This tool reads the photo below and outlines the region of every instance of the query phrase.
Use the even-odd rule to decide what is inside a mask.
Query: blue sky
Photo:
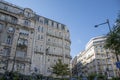
[[[45,17],[49,18],[64,24],[67,25],[70,31],[71,39],[72,42],[71,47],[71,53],[72,57],[73,57],[79,53],[80,51],[84,50],[85,46],[89,40],[93,37],[100,36],[100,35],[104,35],[108,32],[109,32],[108,26],[106,25],[99,26],[98,28],[94,28],[94,25],[97,24],[102,23],[106,21],[107,18],[108,20],[109,18],[111,27],[112,27],[117,17],[117,15],[120,10],[120,0],[7,0],[5,1],[10,2],[19,6],[25,8],[25,7],[30,8],[38,14]]]

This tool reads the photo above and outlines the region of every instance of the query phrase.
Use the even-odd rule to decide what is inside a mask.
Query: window
[[[24,30],[20,29],[20,35],[24,35],[28,36],[29,34],[30,33],[26,30]]]
[[[17,23],[17,19],[15,17],[11,17],[11,22],[13,23]]]
[[[9,34],[7,37],[7,42],[5,43],[9,44],[12,44],[12,38]]]
[[[42,26],[41,29],[42,34],[44,31]]]
[[[108,63],[112,62],[111,61],[111,59],[108,59]]]
[[[102,45],[99,45],[100,48],[102,48]]]
[[[112,70],[112,65],[110,65],[108,66],[109,70]]]
[[[41,41],[43,39],[43,35],[41,35]]]
[[[50,61],[50,59],[47,60]]]
[[[0,18],[1,20],[5,20],[5,15],[1,14]]]
[[[57,24],[57,29],[59,29],[59,24]]]
[[[47,40],[50,41],[50,39]]]
[[[26,57],[26,52],[22,51],[16,51],[16,57],[21,57],[22,58]]]
[[[45,18],[44,23],[48,25],[48,19],[46,19]]]
[[[5,10],[9,9],[8,8],[5,4],[4,9]]]
[[[58,26],[57,25],[56,21],[55,23],[54,21],[54,27]]]
[[[27,17],[31,17],[31,16],[30,12],[27,12]]]
[[[39,19],[39,21],[42,25],[43,24],[43,20],[41,19]]]
[[[30,25],[30,21],[26,20],[24,21],[24,25],[30,26],[28,25]]]
[[[61,32],[59,32],[59,36],[61,36]]]
[[[44,36],[43,38],[43,35],[38,35],[38,40],[43,40]]]
[[[43,46],[41,44],[40,46],[40,51],[42,51],[43,50]]]
[[[69,30],[66,31],[69,32]]]
[[[0,24],[0,33],[2,31],[3,25],[4,24]]]
[[[52,20],[52,26],[54,26],[54,22]]]
[[[22,45],[26,45],[27,47],[28,41],[29,40],[25,39],[19,38],[18,42],[18,46],[19,44]]]
[[[12,27],[8,27],[8,30],[7,31],[12,33],[16,30]]]
[[[103,52],[104,51],[101,47],[101,52]]]
[[[35,46],[35,50],[38,51],[38,46]]]
[[[27,17],[31,17],[31,13],[27,11],[25,13],[26,18]]]
[[[16,66],[17,71],[24,71],[25,67],[25,64],[21,63],[17,63]]]
[[[44,28],[41,26],[38,27],[38,32],[42,32],[43,33],[44,32]]]
[[[56,42],[56,39],[54,39],[54,42]]]
[[[36,67],[34,67],[34,71],[37,72],[38,70],[38,68]]]
[[[4,50],[3,55],[8,56],[10,55],[10,48],[4,48]]]
[[[64,25],[61,25],[61,29],[64,30],[65,30],[65,29]]]
[[[38,35],[38,40],[40,40],[40,35]]]
[[[49,67],[47,71],[47,72],[51,72]]]
[[[40,32],[40,25],[38,28],[38,32]]]

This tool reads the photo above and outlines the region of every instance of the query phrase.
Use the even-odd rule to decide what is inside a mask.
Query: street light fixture
[[[94,26],[96,28],[100,26],[101,25],[107,24],[109,29],[110,34],[111,33],[111,29],[109,21],[109,19],[107,19],[106,22],[98,24]],[[108,72],[109,71],[108,64],[107,65],[106,71],[107,77],[109,77]],[[108,53],[106,53],[107,55],[107,63],[108,61]]]
[[[100,26],[101,25],[108,24],[109,30],[111,33],[111,27],[110,26],[109,19],[107,19],[106,22],[98,24],[94,26],[96,28]]]

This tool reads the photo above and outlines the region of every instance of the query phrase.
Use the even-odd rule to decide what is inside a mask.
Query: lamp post
[[[101,25],[107,24],[110,32],[111,32],[111,27],[110,26],[109,19],[107,19],[106,22],[98,24],[94,26],[96,28],[100,26]]]
[[[109,19],[107,19],[106,22],[98,24],[94,26],[96,28],[102,25],[107,24],[109,29],[110,34],[111,33],[111,29],[109,21]],[[108,79],[109,75],[108,70],[109,72],[108,63],[107,66],[106,71],[107,77]],[[107,55],[107,64],[108,62],[108,53],[106,53]]]

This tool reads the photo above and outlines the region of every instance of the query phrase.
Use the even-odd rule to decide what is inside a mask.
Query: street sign
[[[120,62],[116,62],[116,67],[119,68],[120,68]]]

